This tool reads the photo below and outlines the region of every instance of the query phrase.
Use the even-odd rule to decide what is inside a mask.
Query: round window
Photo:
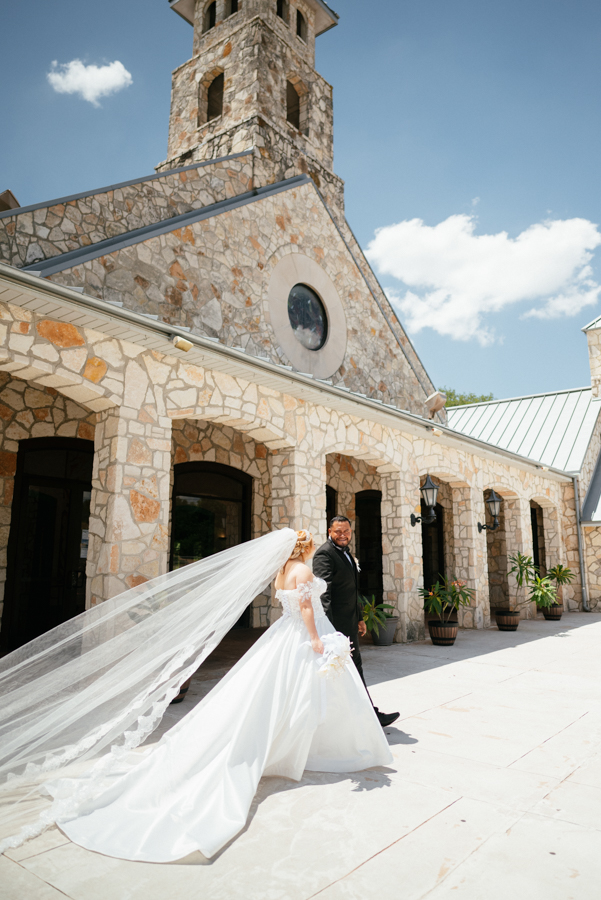
[[[307,349],[315,351],[323,347],[326,341],[328,333],[328,324],[326,312],[323,304],[316,292],[306,285],[297,283],[290,292],[288,299],[288,318],[296,339]]]

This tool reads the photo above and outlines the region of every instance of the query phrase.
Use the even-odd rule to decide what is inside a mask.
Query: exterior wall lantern
[[[486,500],[486,504],[488,505],[490,514],[493,518],[493,525],[489,526],[485,524],[478,523],[478,529],[479,533],[485,530],[495,531],[499,526],[499,520],[501,505],[503,498],[496,494],[495,489],[491,490],[490,496]]]
[[[420,489],[421,496],[429,511],[427,516],[417,517],[411,513],[411,525],[414,526],[419,522],[427,525],[435,522],[436,518],[435,509],[439,487],[433,483],[428,473],[424,484]]]

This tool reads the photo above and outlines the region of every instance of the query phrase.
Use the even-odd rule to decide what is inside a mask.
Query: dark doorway
[[[533,501],[531,501],[531,520],[533,551],[533,563],[538,567],[541,577],[546,575],[546,558],[544,532],[543,509]]]
[[[338,495],[336,490],[330,486],[326,484],[326,520],[327,526],[329,529],[329,524],[332,518],[338,514]]]
[[[232,467],[210,462],[194,462],[175,465],[172,505],[171,549],[170,569],[175,569],[246,541],[251,538],[252,477]],[[250,623],[250,606],[236,624],[240,627],[248,627]]]
[[[1,635],[3,647],[11,651],[85,610],[86,568],[94,443],[90,441],[62,438],[40,438],[22,441],[19,446],[8,550],[6,591]]]
[[[436,516],[436,521],[430,524],[425,524],[422,520],[423,571],[424,581],[424,588],[428,589],[445,575],[444,544],[444,509],[438,503],[435,508]],[[428,515],[428,509],[422,501],[421,510],[422,519]]]
[[[381,603],[383,599],[382,550],[381,507],[381,491],[367,490],[355,494],[355,506],[356,520],[355,537],[357,553],[361,569],[359,576],[359,589],[361,594],[371,599],[372,595],[376,597],[376,602]]]

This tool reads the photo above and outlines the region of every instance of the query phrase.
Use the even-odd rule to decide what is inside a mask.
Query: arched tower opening
[[[307,23],[305,17],[301,11],[297,9],[296,22],[296,34],[303,42],[307,43],[308,32]]]
[[[291,81],[287,80],[286,87],[286,117],[288,122],[300,132],[300,96],[295,86]]]
[[[277,16],[283,20],[287,24],[289,24],[289,5],[288,0],[277,0],[276,5],[276,12]]]
[[[223,71],[215,77],[208,87],[207,98],[207,121],[220,117],[223,113],[224,79]]]
[[[216,2],[211,2],[206,8],[204,13],[203,22],[203,34],[215,27],[216,23]]]

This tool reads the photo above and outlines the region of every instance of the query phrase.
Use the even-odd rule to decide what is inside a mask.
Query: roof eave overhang
[[[339,17],[323,0],[306,0],[312,6],[315,12],[315,18],[316,36],[319,36],[337,25]],[[195,0],[169,0],[170,8],[191,25],[194,25]]]
[[[0,263],[0,301],[12,303],[36,313],[91,329],[206,368],[210,368],[266,386],[305,401],[335,409],[344,414],[359,415],[383,425],[465,451],[467,447],[472,447],[480,456],[530,471],[543,469],[540,463],[514,454],[429,421],[411,413],[272,362],[266,358],[255,357],[237,348],[228,347],[216,340],[198,335],[176,326],[150,318],[16,268]],[[175,349],[171,341],[175,334],[184,337],[194,345],[188,353]],[[551,468],[544,471],[545,476],[560,482],[571,481],[571,476],[563,471]]]
[[[191,25],[194,25],[195,0],[169,0],[170,8]]]

